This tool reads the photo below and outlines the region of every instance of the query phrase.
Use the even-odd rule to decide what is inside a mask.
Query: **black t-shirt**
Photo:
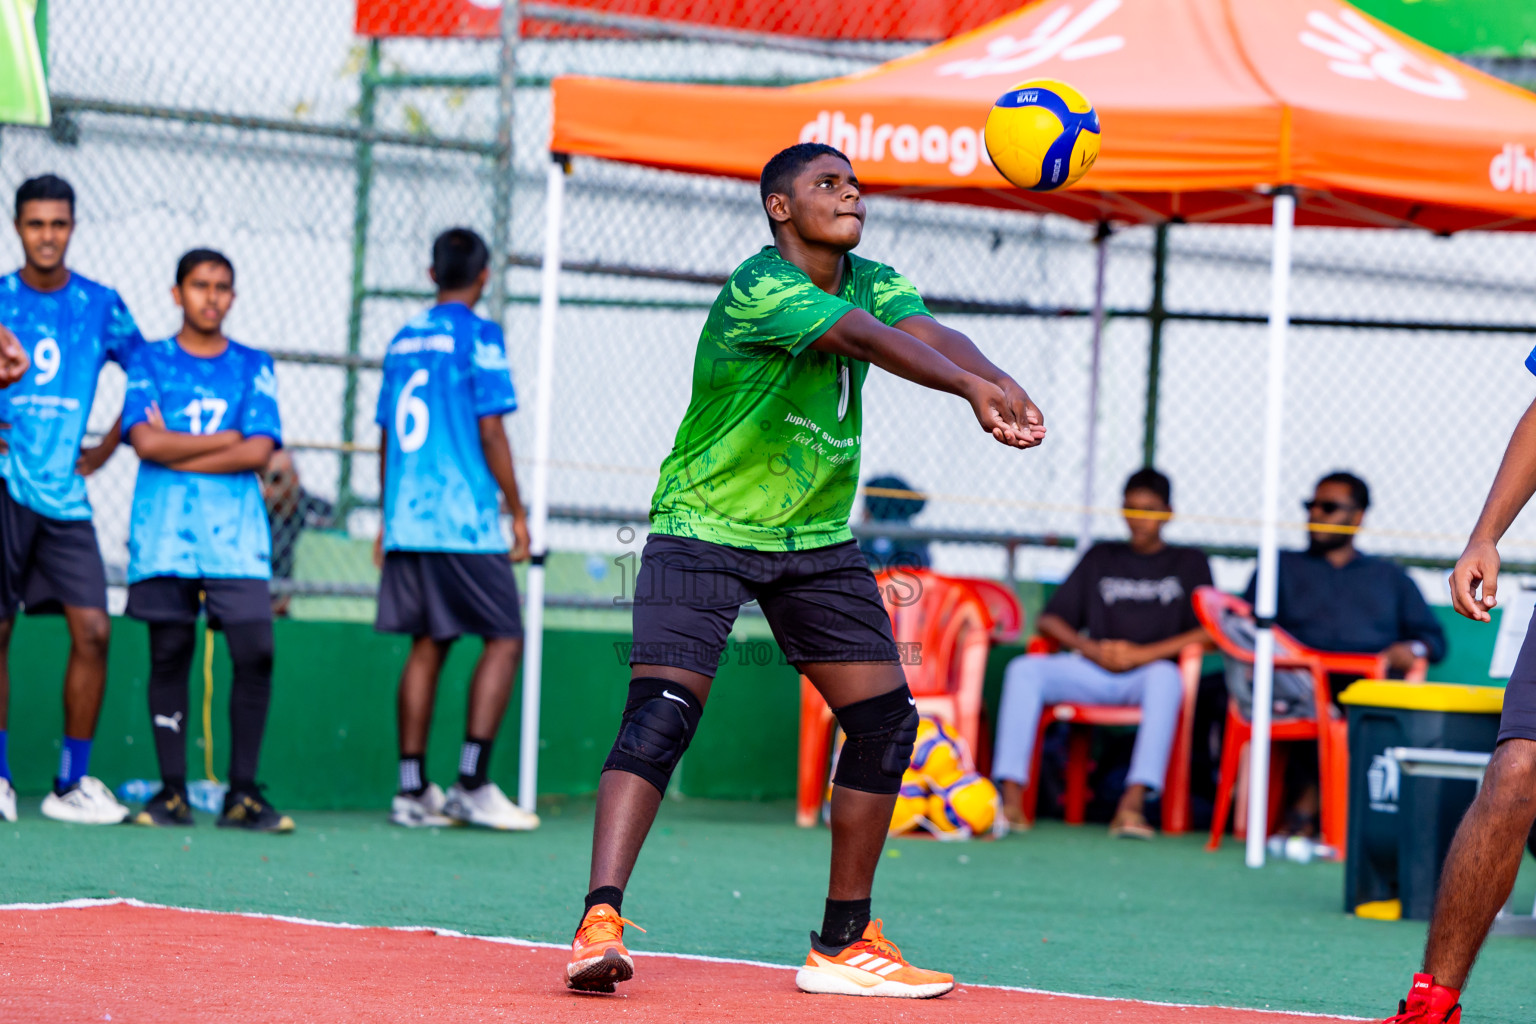
[[[1123,640],[1141,644],[1155,643],[1200,627],[1192,606],[1192,593],[1196,587],[1213,583],[1205,554],[1193,547],[1168,546],[1152,555],[1137,554],[1126,542],[1101,542],[1091,548],[1047,603],[1043,613],[1055,615],[1094,640]]]

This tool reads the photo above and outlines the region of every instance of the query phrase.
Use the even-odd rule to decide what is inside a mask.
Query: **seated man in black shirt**
[[[1367,484],[1353,473],[1334,471],[1317,482],[1312,499],[1304,502],[1310,526],[1308,550],[1279,553],[1276,624],[1302,644],[1321,651],[1381,654],[1394,674],[1402,675],[1420,658],[1439,662],[1447,652],[1444,631],[1417,586],[1397,563],[1359,553],[1353,541],[1371,501]],[[1286,788],[1291,808],[1280,832],[1314,837],[1319,806],[1315,758],[1293,756],[1288,763]],[[1331,681],[1335,697],[1353,678],[1336,676]],[[1250,604],[1254,601],[1257,579],[1256,572],[1243,595]]]
[[[1160,534],[1171,513],[1171,485],[1165,475],[1149,468],[1134,473],[1125,483],[1124,506],[1130,541],[1095,543],[1052,597],[1038,620],[1038,633],[1058,643],[1064,653],[1046,657],[1025,655],[1014,659],[1006,668],[992,772],[1001,785],[1005,811],[1012,825],[1023,826],[1019,805],[1022,788],[1028,781],[1040,717],[1045,704],[1072,702],[1105,705],[1140,705],[1142,713],[1126,787],[1110,827],[1112,835],[1149,839],[1153,833],[1143,811],[1147,796],[1162,788],[1183,700],[1182,680],[1175,660],[1185,645],[1207,639],[1193,612],[1191,596],[1196,587],[1212,583],[1208,561],[1198,549],[1166,545]]]

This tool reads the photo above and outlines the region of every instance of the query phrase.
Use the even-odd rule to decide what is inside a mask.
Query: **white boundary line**
[[[567,945],[508,937],[477,935],[435,926],[391,925],[363,925],[265,913],[215,910],[153,903],[134,898],[116,897],[112,898],[81,898],[51,903],[22,903],[0,904],[0,912],[87,909],[116,906],[176,911],[185,913],[275,921],[283,923],[341,930],[382,930],[406,933],[425,933],[438,936],[530,948],[566,950]],[[1059,992],[1025,987],[957,982],[957,987],[995,990],[1065,999],[1118,1003],[1195,1010],[1228,1010],[1326,1020],[1367,1021],[1376,1019],[1298,1011],[1171,1002]],[[631,955],[638,957],[664,957],[698,962],[732,964],[783,971],[799,969],[793,966],[752,960],[691,954],[631,950]]]

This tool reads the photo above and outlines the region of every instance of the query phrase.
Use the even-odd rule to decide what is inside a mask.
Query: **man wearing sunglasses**
[[[1444,632],[1415,583],[1397,563],[1360,553],[1354,541],[1371,501],[1367,483],[1352,473],[1336,471],[1318,481],[1311,499],[1302,503],[1309,522],[1309,546],[1306,551],[1282,552],[1279,558],[1276,624],[1309,648],[1333,652],[1382,653],[1395,676],[1405,674],[1420,657],[1436,663],[1447,652]],[[1281,829],[1283,833],[1315,836],[1318,805],[1314,761],[1292,757],[1286,790],[1293,796],[1292,809]],[[1336,675],[1331,681],[1335,697],[1353,679]],[[1249,582],[1244,599],[1254,602],[1256,575]]]
[[[1367,483],[1351,473],[1336,470],[1318,481],[1312,499],[1302,502],[1309,522],[1309,548],[1303,552],[1281,552],[1279,564],[1276,624],[1307,646],[1326,651],[1382,653],[1394,673],[1405,673],[1419,657],[1434,662],[1443,658],[1447,647],[1443,630],[1416,586],[1401,567],[1390,561],[1360,553],[1354,543],[1371,500]],[[1248,584],[1245,599],[1253,602],[1257,574]]]

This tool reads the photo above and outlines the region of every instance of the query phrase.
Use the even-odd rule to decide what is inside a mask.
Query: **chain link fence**
[[[770,86],[852,72],[917,44],[842,40],[824,24],[781,46],[634,20],[640,7],[525,5],[513,93],[500,89],[507,58],[499,39],[358,39],[350,3],[155,0],[130,6],[54,0],[49,5],[54,128],[0,132],[0,178],[8,187],[45,170],[69,177],[81,197],[71,265],[121,290],[146,335],[164,337],[180,324],[168,294],[176,257],[197,244],[226,250],[240,275],[230,334],[275,354],[288,450],[313,513],[294,541],[292,615],[365,617],[371,614],[371,541],[377,529],[377,365],[390,336],[430,298],[425,270],[432,237],[464,223],[503,243],[502,315],[523,410],[507,419],[516,453],[531,451],[537,295],[550,112],[548,81],[562,72]],[[1168,536],[1218,552],[1218,583],[1242,586],[1257,531],[1270,235],[1266,228],[1187,226],[1118,229],[1109,239],[1091,495],[1087,489],[1095,227],[1057,218],[872,195],[863,253],[909,275],[942,319],[969,334],[1033,393],[1052,431],[1035,452],[1007,451],[980,434],[963,404],[878,373],[867,384],[862,476],[896,473],[929,498],[910,526],[932,538],[939,570],[1049,580],[1065,574],[1086,515],[1094,536],[1119,536],[1118,485],[1148,459],[1173,477],[1178,514]],[[1303,229],[1297,232],[1282,491],[1295,513],[1282,541],[1302,544],[1300,501],[1323,472],[1349,467],[1374,488],[1363,547],[1430,567],[1448,564],[1472,524],[1511,427],[1534,393],[1521,361],[1536,341],[1536,240],[1529,236]],[[769,239],[753,184],[579,159],[569,177],[555,379],[550,579],[553,604],[610,606],[623,585],[622,554],[638,549],[657,470],[686,404],[695,342],[707,308],[729,270]],[[135,460],[126,448],[90,484],[107,564],[121,576]],[[1536,517],[1528,512],[1511,528],[1507,558],[1536,566]],[[105,431],[122,404],[121,374],[105,375],[90,425]],[[20,247],[7,233],[0,256],[17,263]],[[497,134],[510,99],[512,142]],[[992,16],[979,0],[954,17]],[[1425,589],[1444,587],[1426,568]]]

